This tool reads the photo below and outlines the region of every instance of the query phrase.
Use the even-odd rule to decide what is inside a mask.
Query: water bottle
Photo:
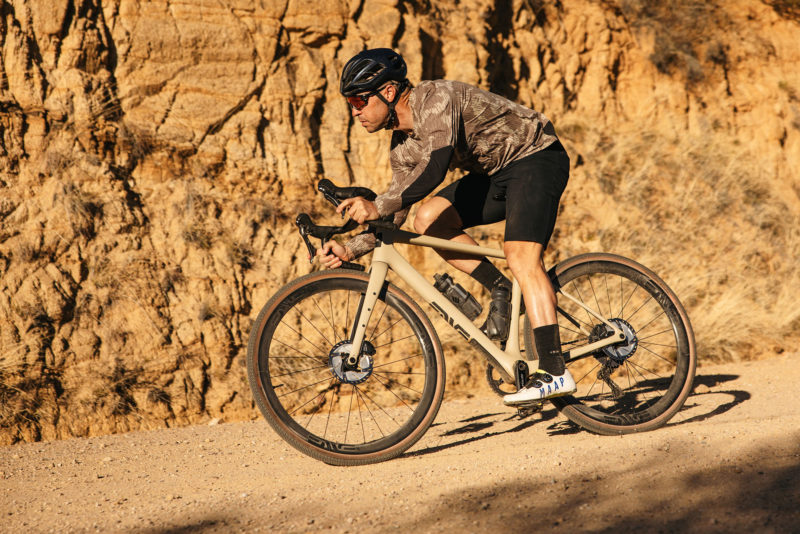
[[[447,273],[434,275],[435,282],[434,287],[443,294],[463,313],[467,316],[469,320],[473,320],[479,316],[483,308],[472,295],[468,292],[459,284],[455,283],[453,279]]]

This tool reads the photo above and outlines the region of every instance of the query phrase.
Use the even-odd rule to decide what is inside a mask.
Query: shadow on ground
[[[459,421],[459,426],[442,433],[441,437],[464,436],[459,439],[445,443],[418,449],[403,455],[407,457],[421,456],[495,437],[524,430],[538,424],[549,424],[547,431],[549,435],[569,435],[587,431],[570,421],[558,418],[558,411],[548,404],[549,409],[530,414],[489,413],[472,417]],[[695,390],[699,386],[703,386],[703,392],[695,392],[689,397],[681,410],[666,426],[675,426],[704,421],[722,414],[751,398],[751,394],[747,391],[721,389],[721,385],[736,380],[740,376],[728,374],[697,375],[694,380]],[[516,420],[520,421],[515,426],[501,430],[497,430],[498,425],[507,423]],[[719,397],[730,400],[718,404]]]
[[[783,445],[780,452],[765,453],[763,462],[753,462],[747,458],[733,458],[730,463],[710,470],[698,469],[688,472],[682,470],[680,455],[691,454],[690,450],[672,449],[664,462],[643,461],[619,470],[625,459],[606,458],[608,464],[587,471],[595,474],[585,477],[541,478],[505,483],[487,483],[444,495],[422,518],[401,526],[400,531],[417,531],[529,533],[538,530],[550,532],[590,531],[595,532],[796,532],[800,521],[800,445],[794,445],[794,453]]]

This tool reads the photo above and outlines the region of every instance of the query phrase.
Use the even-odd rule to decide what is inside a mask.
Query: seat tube
[[[381,261],[372,260],[370,271],[370,278],[367,287],[366,293],[363,297],[361,302],[359,315],[355,324],[355,329],[353,334],[350,354],[347,360],[350,365],[355,365],[361,352],[361,347],[365,338],[367,325],[384,284],[388,270],[388,263]]]

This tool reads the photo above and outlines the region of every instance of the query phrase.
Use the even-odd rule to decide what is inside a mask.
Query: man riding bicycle
[[[411,205],[421,200],[442,183],[449,168],[459,168],[469,173],[446,187],[420,206],[413,223],[416,232],[465,244],[478,244],[463,230],[476,226],[506,220],[503,248],[509,267],[520,284],[539,360],[539,368],[518,392],[504,396],[504,404],[516,405],[573,393],[576,389],[574,380],[564,365],[557,322],[555,293],[544,267],[543,254],[553,232],[559,201],[569,178],[569,157],[557,137],[552,123],[540,113],[473,86],[448,80],[422,81],[415,87],[409,83],[404,58],[390,49],[370,49],[355,55],[344,67],[339,88],[351,107],[351,113],[370,134],[381,129],[394,130],[391,143],[392,180],[388,191],[371,201],[358,197],[345,200],[336,209],[360,223],[393,215],[396,225],[404,223]],[[452,266],[470,275],[490,292],[492,301],[484,330],[491,339],[506,341],[510,320],[510,281],[486,258],[478,259],[452,252],[437,251]],[[335,268],[370,251],[375,245],[375,236],[364,232],[343,245],[330,240],[316,253],[324,267]]]

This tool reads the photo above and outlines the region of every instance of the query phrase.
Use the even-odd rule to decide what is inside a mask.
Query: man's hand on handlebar
[[[362,197],[353,197],[342,201],[337,208],[337,213],[343,213],[345,209],[350,218],[361,224],[368,220],[374,220],[380,217],[377,209],[374,203]]]
[[[351,261],[354,259],[352,254],[348,249],[337,242],[332,240],[327,242],[323,245],[322,249],[318,249],[316,254],[319,259],[321,265],[327,268],[337,268],[341,266],[343,261]]]

